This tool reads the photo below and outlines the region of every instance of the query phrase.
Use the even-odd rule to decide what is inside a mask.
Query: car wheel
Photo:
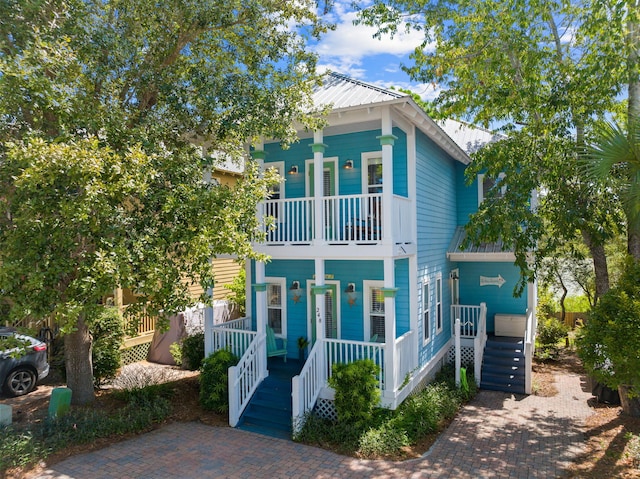
[[[9,373],[5,380],[4,389],[7,394],[15,397],[24,395],[32,391],[35,387],[37,378],[35,373],[31,369],[25,368],[18,368]]]

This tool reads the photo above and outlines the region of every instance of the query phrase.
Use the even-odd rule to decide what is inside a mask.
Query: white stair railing
[[[314,407],[322,388],[326,384],[325,366],[322,362],[320,352],[323,347],[320,341],[316,341],[306,361],[304,366],[298,375],[292,378],[292,422],[294,435],[300,431],[304,424],[305,417]]]
[[[532,362],[535,346],[535,337],[536,329],[534,313],[532,309],[527,309],[527,315],[525,331],[525,339],[524,337],[525,345],[524,351],[525,357],[525,394],[531,394],[532,388]]]
[[[455,319],[460,319],[461,333],[460,331],[461,337],[475,337],[479,331],[481,307],[473,305],[452,305],[451,307],[452,329],[455,323]],[[456,332],[452,330],[452,334],[452,336]]]
[[[237,365],[230,367],[228,371],[229,399],[229,423],[232,427],[236,426],[243,412],[261,381],[265,378],[266,364],[266,334],[255,336],[248,346]]]
[[[486,329],[486,303],[481,303],[479,314],[478,328],[476,336],[474,339],[474,373],[476,384],[479,386],[481,382],[481,374],[484,350],[487,338]]]

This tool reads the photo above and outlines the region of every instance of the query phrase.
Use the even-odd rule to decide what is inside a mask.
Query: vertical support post
[[[384,367],[385,371],[384,384],[385,390],[394,391],[399,382],[399,378],[395,378],[396,364],[396,325],[395,298],[397,290],[395,287],[395,263],[393,259],[388,257],[384,259],[384,286],[382,290],[384,295],[385,315],[385,348]]]
[[[303,409],[302,405],[303,393],[301,387],[301,383],[299,375],[297,375],[292,378],[292,425],[293,433],[294,437],[300,431],[302,424]]]
[[[454,341],[455,345],[455,380],[456,386],[460,387],[460,379],[461,357],[461,346],[460,342],[461,326],[460,319],[456,317],[455,324],[455,337]]]
[[[327,380],[327,364],[325,340],[326,334],[325,330],[326,310],[325,295],[326,291],[325,278],[325,265],[324,260],[320,258],[315,258],[315,286],[312,291],[312,294],[315,294],[315,301],[316,311],[312,312],[316,325],[316,341],[320,342],[319,358],[320,364],[326,365],[321,369],[323,377],[319,378],[323,382]]]
[[[213,328],[214,326],[214,314],[212,306],[207,306],[204,313],[204,317],[205,325],[204,323],[205,339],[205,357],[207,357],[214,352],[214,345],[213,336],[215,333]],[[211,294],[208,292],[209,296]]]
[[[324,197],[324,153],[326,146],[323,142],[323,130],[316,130],[314,133],[314,142],[311,146],[313,152],[314,172],[313,182],[314,188],[314,228],[315,232],[313,240],[315,244],[324,244],[326,239],[325,225],[324,202],[323,195]]]
[[[239,391],[235,387],[235,380],[237,373],[237,366],[231,366],[228,370],[228,378],[229,400],[229,423],[231,427],[235,427],[239,420],[238,414],[239,408]]]
[[[381,127],[382,135],[378,137],[382,148],[383,185],[382,200],[382,238],[384,243],[391,243],[393,235],[392,227],[393,207],[393,145],[396,138],[392,133],[392,126],[391,111],[388,107],[382,109],[382,123]]]
[[[257,261],[255,266],[256,274],[256,282],[254,286],[256,293],[256,328],[258,340],[261,338],[266,336],[267,314],[267,286],[265,282],[265,266],[264,262]],[[267,377],[267,368],[266,361],[259,361],[260,371],[261,377]]]

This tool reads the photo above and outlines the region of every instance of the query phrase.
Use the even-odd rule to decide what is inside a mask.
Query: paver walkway
[[[404,462],[354,459],[289,441],[270,438],[230,428],[217,428],[195,423],[175,423],[139,437],[90,453],[78,455],[59,463],[37,476],[42,479],[127,478],[310,478],[553,478],[560,477],[568,464],[584,447],[582,427],[584,419],[591,414],[587,402],[591,395],[582,391],[580,376],[564,372],[555,382],[560,393],[553,398],[512,396],[505,393],[482,391],[470,404],[466,406],[430,450],[421,458]]]

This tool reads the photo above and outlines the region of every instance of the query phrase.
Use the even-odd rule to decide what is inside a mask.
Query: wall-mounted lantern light
[[[298,174],[298,166],[296,165],[292,165],[288,172],[288,174],[292,175],[297,174]]]
[[[347,159],[344,164],[344,169],[353,169],[354,165],[353,160],[349,159]]]

